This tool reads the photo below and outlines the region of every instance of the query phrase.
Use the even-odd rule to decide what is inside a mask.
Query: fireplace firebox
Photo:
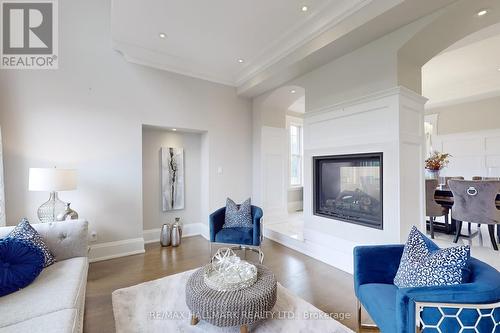
[[[313,157],[313,214],[319,216],[379,229],[383,229],[383,152],[370,153],[346,155],[324,156]]]

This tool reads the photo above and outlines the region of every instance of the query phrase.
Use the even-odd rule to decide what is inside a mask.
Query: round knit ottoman
[[[275,276],[269,269],[262,265],[257,265],[257,280],[253,286],[239,290],[222,292],[209,288],[204,282],[204,267],[195,271],[186,284],[186,303],[192,314],[191,324],[196,325],[200,319],[219,327],[240,326],[240,332],[244,333],[248,332],[248,325],[266,318],[268,311],[272,310],[276,302],[277,290],[277,282]]]

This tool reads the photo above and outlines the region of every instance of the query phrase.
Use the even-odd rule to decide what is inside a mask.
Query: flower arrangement
[[[449,157],[452,157],[452,155],[448,153],[441,153],[436,151],[434,152],[433,152],[431,156],[425,160],[425,168],[432,171],[438,171],[442,169],[448,165],[449,161]]]

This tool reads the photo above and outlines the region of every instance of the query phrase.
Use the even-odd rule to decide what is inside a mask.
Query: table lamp
[[[62,201],[58,198],[58,191],[67,191],[76,189],[77,181],[76,182],[77,175],[76,170],[70,169],[46,168],[29,168],[29,191],[46,191],[51,193],[48,201],[44,203],[39,207],[37,212],[39,220],[43,222],[49,222],[56,221],[57,215],[66,209],[66,203]]]

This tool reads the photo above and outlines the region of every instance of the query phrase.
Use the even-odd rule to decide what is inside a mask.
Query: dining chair
[[[487,224],[491,242],[494,250],[498,251],[498,246],[495,237],[495,226],[500,224],[500,211],[496,206],[496,197],[500,190],[500,181],[491,180],[475,181],[450,180],[449,185],[454,198],[454,203],[452,209],[452,219],[457,220],[457,229],[454,242],[457,243],[460,236],[463,221],[480,224]]]
[[[442,206],[436,202],[435,197],[435,192],[438,186],[438,180],[434,179],[426,179],[426,214],[429,218],[429,226],[431,237],[434,240],[434,228],[435,218],[438,217],[444,216],[445,220],[446,226],[449,227],[448,217],[449,209]]]
[[[462,176],[448,176],[450,177],[445,177],[446,184],[448,181],[449,180],[462,180],[466,179]]]

